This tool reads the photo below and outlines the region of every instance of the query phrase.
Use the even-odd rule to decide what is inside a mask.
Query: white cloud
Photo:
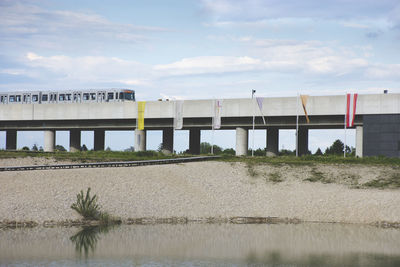
[[[152,72],[147,66],[137,62],[125,60],[114,57],[91,56],[77,57],[71,57],[63,55],[59,55],[47,57],[38,55],[29,51],[26,55],[25,64],[29,67],[31,76],[35,76],[39,75],[39,78],[44,78],[49,72],[53,75],[53,79],[64,80],[70,82],[77,82],[82,81],[86,83],[90,82],[95,83],[103,82],[112,83],[122,83],[128,85],[148,85],[147,79],[146,77]]]
[[[42,8],[35,4],[31,4],[24,1],[5,1],[0,4],[0,44],[7,45],[14,48],[20,47],[38,49],[50,48],[62,51],[70,49],[76,52],[79,49],[90,49],[91,50],[104,46],[108,43],[123,43],[131,45],[140,42],[147,41],[152,33],[168,31],[167,29],[159,27],[140,26],[138,25],[118,23],[111,21],[95,13],[89,12],[80,12],[61,10],[53,10]]]
[[[179,61],[168,64],[162,65],[157,65],[153,68],[158,71],[165,72],[171,75],[201,74],[214,73],[234,72],[243,71],[249,71],[261,68],[263,63],[258,59],[253,58],[244,56],[245,57],[235,57],[213,56],[206,56],[202,57],[185,58]]]

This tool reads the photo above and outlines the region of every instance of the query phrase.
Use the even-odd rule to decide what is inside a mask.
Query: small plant
[[[400,174],[393,174],[386,178],[379,178],[368,182],[363,184],[363,186],[370,188],[387,189],[395,189],[400,188]]]
[[[253,168],[255,167],[254,164],[248,163],[250,164],[247,164],[248,169],[248,173],[251,177],[255,177],[259,175],[259,173]]]
[[[90,193],[91,188],[89,187],[86,192],[86,196],[85,197],[82,189],[78,195],[77,193],[77,201],[71,205],[71,208],[78,212],[81,215],[86,219],[93,220],[99,220],[101,214],[99,210],[99,206],[97,203],[97,196],[95,195],[91,198]]]
[[[305,181],[314,182],[331,183],[332,183],[332,180],[325,177],[323,173],[319,171],[315,168],[314,167],[311,171],[311,176],[303,180]]]
[[[269,176],[269,181],[276,183],[282,182],[283,180],[283,178],[282,178],[280,173],[278,172],[272,172],[274,173],[270,173]]]

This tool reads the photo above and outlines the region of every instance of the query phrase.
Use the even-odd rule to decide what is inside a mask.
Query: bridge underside
[[[45,131],[44,151],[53,151],[55,144],[55,131],[70,131],[70,151],[79,151],[81,141],[81,131],[94,131],[94,150],[104,150],[105,131],[116,130],[135,130],[135,151],[141,151],[146,150],[146,130],[163,130],[162,152],[167,153],[173,153],[173,118],[166,119],[145,119],[145,130],[136,130],[136,119],[76,120],[21,121],[0,121],[0,130],[6,130],[6,149],[17,149],[17,131]],[[400,114],[389,114],[385,115],[360,115],[355,117],[356,139],[356,155],[360,157],[364,155],[369,156],[382,155],[392,157],[400,157]],[[308,130],[313,129],[344,129],[344,116],[310,116],[310,123],[306,123],[305,116],[299,116],[299,129],[296,140],[299,155],[308,154]],[[267,141],[266,154],[273,157],[279,153],[279,129],[296,129],[296,116],[280,116],[278,117],[267,117],[265,126],[261,117],[255,117],[255,129],[265,129],[267,133]],[[248,132],[252,127],[253,117],[234,117],[232,118],[222,118],[222,125],[221,130],[236,130],[236,155],[246,155],[248,147]],[[189,152],[196,155],[200,153],[200,130],[211,130],[212,118],[184,118],[183,130],[189,130]]]

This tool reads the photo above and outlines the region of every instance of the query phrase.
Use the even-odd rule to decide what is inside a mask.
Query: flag
[[[356,106],[358,94],[347,94],[347,98],[346,117],[346,127],[352,127],[354,126],[354,122],[356,111]]]
[[[262,111],[263,103],[264,98],[262,97],[256,97],[256,99],[259,109],[261,113],[264,125],[266,124],[266,120],[265,119]]]
[[[221,116],[222,104],[222,100],[217,100],[215,101],[214,114],[213,125],[213,129],[220,129],[221,127]]]
[[[175,106],[174,123],[174,129],[182,129],[183,127],[183,100],[179,100],[175,101]]]
[[[137,129],[140,130],[144,130],[144,121],[145,103],[147,102],[143,101],[139,101],[138,104],[138,110],[137,121],[138,119],[137,125]]]
[[[310,122],[306,109],[307,101],[309,96],[307,95],[300,95],[301,100],[303,109],[304,111],[307,122],[307,123],[311,123]]]

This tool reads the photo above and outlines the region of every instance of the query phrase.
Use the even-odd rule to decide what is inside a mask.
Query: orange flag
[[[300,95],[300,96],[302,103],[303,109],[306,117],[307,123],[311,123],[310,122],[306,109],[306,107],[307,101],[309,96],[307,95]]]

